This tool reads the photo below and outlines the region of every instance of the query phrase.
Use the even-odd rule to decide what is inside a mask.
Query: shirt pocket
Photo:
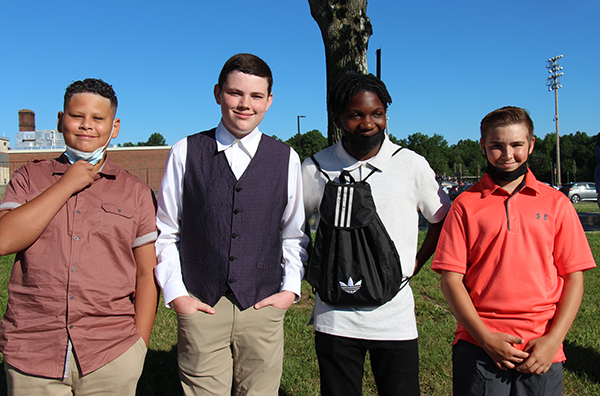
[[[104,237],[111,239],[117,239],[131,240],[134,221],[135,210],[131,207],[123,204],[103,201],[101,204],[102,212],[103,210],[100,232]]]

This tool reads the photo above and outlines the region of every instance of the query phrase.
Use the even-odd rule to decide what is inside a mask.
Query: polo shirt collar
[[[220,152],[225,150],[237,144],[252,158],[254,157],[261,139],[262,134],[257,127],[252,131],[241,139],[236,138],[224,125],[221,120],[215,132],[215,137],[217,144],[217,151]]]
[[[378,153],[374,156],[364,161],[359,161],[347,152],[342,143],[341,138],[334,147],[334,154],[337,161],[341,168],[345,170],[351,171],[366,163],[370,166],[380,171],[384,171],[388,164],[393,154],[399,147],[390,141],[387,133],[385,133],[383,142]]]
[[[485,173],[480,181],[482,190],[482,194],[484,198],[492,194],[498,189],[502,189],[493,179],[489,174]],[[517,192],[524,192],[529,189],[534,191],[532,193],[539,193],[538,181],[529,168],[528,171],[525,175],[525,184],[522,189]]]

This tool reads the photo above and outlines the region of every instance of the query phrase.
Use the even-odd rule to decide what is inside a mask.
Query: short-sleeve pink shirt
[[[134,322],[135,315],[133,301],[136,283],[136,266],[132,248],[154,242],[157,235],[154,197],[149,187],[136,177],[117,167],[107,158],[92,184],[70,198],[55,216],[36,242],[16,255],[10,282],[8,307],[0,326],[0,349],[9,364],[28,374],[54,378],[62,378],[69,337],[82,372],[86,375],[118,357],[136,342],[140,336]],[[2,199],[0,210],[11,209],[29,202],[61,178],[69,165],[64,154],[60,159],[30,163],[16,171]]]
[[[439,239],[432,267],[437,273],[443,270],[464,274],[463,282],[479,315],[490,331],[506,333],[523,338],[525,343],[514,347],[523,348],[528,341],[546,334],[550,327],[563,289],[564,279],[560,277],[570,273],[592,269],[596,265],[580,221],[571,203],[564,194],[538,181],[532,173],[527,172],[525,186],[513,196],[497,185],[489,175],[485,174],[481,181],[460,195],[452,204]],[[461,339],[477,344],[473,338],[459,322],[454,343]],[[562,345],[553,362],[565,361]]]

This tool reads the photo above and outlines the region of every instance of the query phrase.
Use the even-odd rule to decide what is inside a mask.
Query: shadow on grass
[[[571,343],[568,341],[564,341],[564,350],[567,357],[564,367],[566,369],[580,377],[585,377],[590,381],[600,385],[600,353],[591,348],[584,347]]]
[[[170,351],[159,351],[150,349],[147,353],[142,374],[138,384],[136,396],[175,396],[183,394],[179,379],[177,364],[177,349],[174,345]]]

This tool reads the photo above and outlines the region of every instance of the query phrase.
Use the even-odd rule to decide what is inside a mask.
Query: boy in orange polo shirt
[[[537,180],[527,167],[527,160],[534,147],[533,123],[526,110],[516,107],[504,107],[488,114],[481,122],[481,145],[488,160],[488,167],[481,181],[459,196],[452,205],[442,230],[432,266],[442,277],[442,290],[459,324],[453,346],[453,379],[454,395],[562,395],[562,365],[565,359],[562,342],[578,311],[583,292],[583,271],[593,268],[595,264],[583,228],[571,203],[563,194]]]

